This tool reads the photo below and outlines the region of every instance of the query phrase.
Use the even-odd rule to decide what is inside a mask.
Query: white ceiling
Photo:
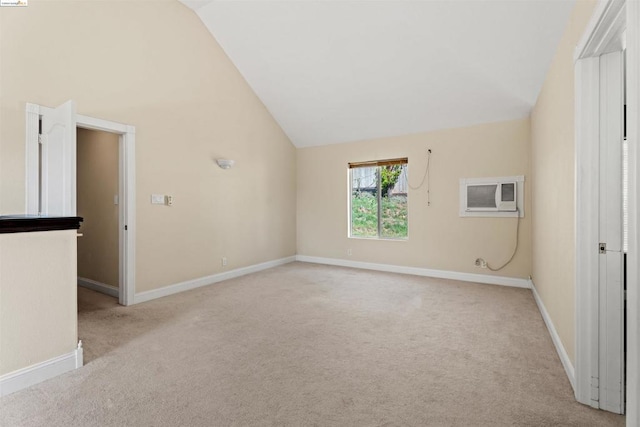
[[[195,11],[294,144],[299,147],[329,144],[414,133],[526,117],[534,104],[575,1],[560,0],[384,1],[352,1],[292,0],[286,1],[180,0]]]

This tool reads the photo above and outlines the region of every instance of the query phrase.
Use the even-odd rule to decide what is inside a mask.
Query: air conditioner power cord
[[[517,252],[519,241],[519,234],[520,216],[519,209],[516,208],[517,219],[516,222],[517,223],[516,228],[516,238],[515,247],[511,256],[506,263],[505,263],[501,266],[497,268],[493,268],[487,263],[486,265],[489,270],[494,272],[502,270],[505,267],[512,261],[515,256]]]

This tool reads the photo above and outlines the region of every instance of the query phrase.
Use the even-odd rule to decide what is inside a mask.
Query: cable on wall
[[[511,256],[506,263],[505,263],[501,266],[497,268],[493,268],[487,263],[486,265],[489,270],[494,272],[497,271],[501,270],[509,264],[513,259],[514,258],[518,248],[519,240],[519,233],[520,215],[519,210],[517,207],[516,209],[517,218],[516,223],[516,238],[515,247]]]
[[[426,179],[427,185],[427,205],[430,206],[430,181],[429,177],[430,165],[430,158],[432,153],[432,149],[427,149],[427,164],[425,172],[419,185],[415,187],[413,186],[407,181],[408,186],[413,190],[417,190],[422,187]]]

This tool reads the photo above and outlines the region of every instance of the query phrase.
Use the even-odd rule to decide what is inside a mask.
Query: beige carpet
[[[1,426],[241,426],[250,425],[335,426],[623,426],[624,418],[578,404],[529,290],[298,263],[292,264],[128,308],[116,305],[115,299],[80,288],[79,334],[84,343],[86,364],[83,368],[6,397],[0,401]]]

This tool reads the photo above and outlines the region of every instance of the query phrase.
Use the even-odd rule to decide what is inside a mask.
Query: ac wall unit
[[[467,183],[466,188],[466,211],[473,212],[480,212],[484,211],[491,212],[513,212],[517,210],[517,182],[513,181],[509,182],[479,183]]]

